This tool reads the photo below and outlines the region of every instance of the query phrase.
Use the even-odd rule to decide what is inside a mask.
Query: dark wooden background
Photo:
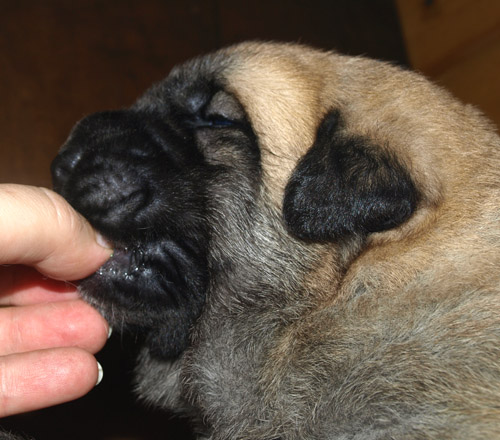
[[[296,41],[352,54],[363,54],[405,64],[407,60],[395,8],[391,0],[162,0],[0,0],[0,183],[13,182],[50,187],[49,165],[74,123],[90,112],[127,106],[153,82],[165,76],[173,65],[195,55],[238,41],[251,38]],[[189,429],[180,421],[136,405],[128,386],[132,364],[127,350],[133,345],[115,335],[99,357],[105,372],[104,381],[87,396],[75,402],[29,414],[11,417],[0,421],[3,427],[32,434],[38,440],[124,440],[189,439]]]

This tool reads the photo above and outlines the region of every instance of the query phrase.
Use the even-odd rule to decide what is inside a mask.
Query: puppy
[[[462,104],[417,74],[377,61],[320,51],[297,45],[250,42],[230,47],[175,68],[166,79],[150,88],[130,109],[93,114],[77,124],[52,167],[55,188],[114,244],[115,254],[96,274],[81,282],[81,292],[116,328],[135,333],[143,346],[137,369],[137,392],[145,401],[190,417],[200,437],[213,440],[396,439],[500,439],[500,140],[492,126],[476,109]]]

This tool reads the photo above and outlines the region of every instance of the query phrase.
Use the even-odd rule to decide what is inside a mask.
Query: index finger
[[[21,264],[33,266],[42,273],[52,278],[71,280],[83,278],[96,271],[111,256],[111,250],[98,242],[98,236],[87,221],[79,214],[59,195],[48,189],[21,185],[3,184],[0,188],[0,264]]]

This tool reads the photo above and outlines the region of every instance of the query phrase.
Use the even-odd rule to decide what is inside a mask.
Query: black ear
[[[406,168],[391,154],[362,137],[347,136],[340,132],[340,118],[338,112],[332,111],[325,117],[318,130],[315,142],[296,167],[286,187],[283,208],[284,219],[291,233],[302,239],[316,241],[334,241],[350,235],[365,235],[394,228],[408,219],[415,209],[419,198],[418,192]]]

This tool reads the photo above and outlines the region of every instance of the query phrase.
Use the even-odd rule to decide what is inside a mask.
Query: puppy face
[[[433,316],[437,299],[454,297],[459,304],[464,291],[486,286],[497,292],[498,280],[491,277],[491,268],[498,262],[499,140],[483,118],[419,76],[379,62],[317,51],[296,45],[245,43],[184,64],[144,94],[131,109],[94,114],[77,124],[53,165],[54,187],[114,244],[115,254],[96,274],[81,282],[81,293],[115,325],[145,337],[138,389],[144,397],[166,407],[196,407],[215,438],[335,438],[351,431],[339,427],[357,411],[355,396],[343,396],[332,391],[351,375],[352,364],[359,363],[360,387],[377,386],[364,342],[396,340],[403,334],[415,334],[421,322],[412,318],[412,309],[419,317]],[[409,349],[402,352],[402,370],[417,382],[427,374],[415,371]],[[416,400],[401,390],[401,409],[420,401],[417,411],[424,411],[426,397]],[[389,404],[376,418],[390,420],[397,411]],[[376,369],[382,374],[395,363],[382,357]],[[320,412],[336,427],[314,426]],[[319,389],[329,389],[337,396],[317,401]],[[378,389],[380,399],[391,399],[399,391]],[[352,409],[337,409],[353,397]],[[377,409],[370,408],[365,418],[372,421]],[[386,325],[400,319],[410,327]],[[429,324],[429,336],[437,330]]]
[[[90,301],[102,308],[107,318],[145,334],[149,345],[160,356],[176,356],[186,347],[188,331],[199,314],[208,288],[221,257],[213,262],[214,241],[221,242],[220,229],[240,243],[246,239],[234,235],[235,228],[254,229],[252,217],[260,214],[271,218],[277,224],[262,226],[262,233],[289,234],[309,241],[333,241],[345,235],[365,235],[370,232],[389,229],[405,221],[415,209],[418,193],[409,174],[395,157],[367,145],[362,138],[336,135],[344,121],[338,110],[318,105],[321,90],[304,83],[310,66],[292,48],[289,60],[268,70],[260,52],[222,53],[205,60],[198,60],[176,70],[164,81],[145,94],[132,109],[91,115],[77,125],[53,166],[54,187],[100,231],[114,244],[114,257],[93,276],[82,283],[82,291],[90,295]],[[266,106],[269,113],[264,118],[260,112]],[[239,69],[249,73],[242,78]],[[281,211],[284,196],[284,217]]]

